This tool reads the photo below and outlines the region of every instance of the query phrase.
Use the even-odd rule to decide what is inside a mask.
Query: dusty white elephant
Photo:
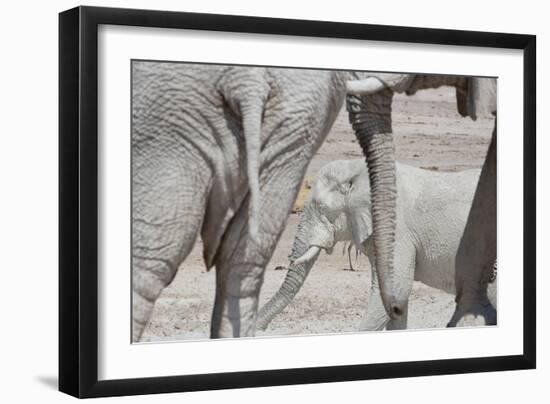
[[[257,326],[263,329],[289,304],[301,287],[314,264],[321,250],[331,253],[336,243],[349,240],[369,258],[373,274],[366,315],[360,328],[364,330],[395,329],[405,329],[407,324],[407,299],[403,306],[404,314],[396,319],[390,319],[383,306],[374,265],[375,260],[372,239],[371,193],[369,176],[363,160],[338,160],[325,165],[319,172],[306,205],[296,233],[287,274],[279,290],[259,312]],[[395,265],[400,268],[396,282],[401,289],[400,294],[408,299],[412,287],[413,279],[451,294],[455,294],[455,258],[464,229],[480,172],[479,168],[455,173],[435,172],[397,163],[397,216],[395,258]]]
[[[397,223],[395,160],[391,115],[391,104],[394,91],[414,94],[417,90],[448,85],[456,87],[457,107],[460,114],[475,119],[481,116],[496,116],[496,79],[472,77],[377,73],[371,77],[349,83],[347,105],[352,125],[367,157],[372,186],[373,238],[376,251],[376,265],[384,307],[389,315],[396,320],[405,315],[405,309],[407,294],[400,284],[399,272],[406,269],[394,264],[394,251],[397,245],[396,230]],[[496,118],[495,126],[485,162],[483,166],[466,226],[456,257],[456,309],[449,326],[463,325],[468,326],[496,324],[496,309],[488,297],[488,286],[496,259]]]

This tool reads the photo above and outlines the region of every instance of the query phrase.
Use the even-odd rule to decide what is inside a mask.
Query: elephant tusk
[[[297,265],[305,263],[312,260],[313,259],[318,255],[321,249],[320,247],[316,246],[311,246],[304,254],[293,262],[294,265]]]
[[[346,87],[348,94],[361,96],[362,95],[367,95],[376,93],[388,88],[394,92],[403,92],[409,90],[416,75],[411,74],[388,73],[377,73],[363,79],[349,81],[346,83]]]
[[[379,79],[375,77],[369,77],[365,79],[349,81],[346,84],[346,89],[349,94],[360,95],[377,93],[385,88],[385,84]]]

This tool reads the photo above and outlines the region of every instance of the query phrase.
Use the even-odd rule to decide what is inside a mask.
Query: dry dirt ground
[[[436,90],[424,90],[413,96],[398,95],[394,97],[393,110],[394,128],[398,161],[431,170],[456,171],[481,166],[487,150],[494,122],[490,119],[474,121],[458,116],[453,88],[444,87]],[[277,335],[349,332],[356,331],[366,308],[371,276],[366,257],[362,256],[354,264],[356,271],[343,271],[349,267],[347,255],[342,255],[342,248],[337,246],[332,255],[322,254],[294,301],[273,321],[265,332],[258,332],[258,335]],[[202,260],[202,244],[199,239],[196,245],[181,267],[174,281],[162,294],[156,303],[152,318],[142,337],[142,341],[193,339],[208,338],[211,312],[213,307],[215,280],[215,270],[207,272]],[[454,310],[453,296],[415,281],[409,305],[409,328],[425,328],[444,327]],[[314,178],[320,167],[333,160],[363,158],[348,121],[347,114],[344,107],[330,134],[310,164],[306,177]],[[274,269],[279,266],[286,267],[300,213],[290,215],[284,233],[266,270],[260,301],[260,307],[274,294],[284,279],[286,271]]]

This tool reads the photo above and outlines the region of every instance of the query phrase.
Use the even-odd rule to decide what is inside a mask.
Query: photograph
[[[131,264],[131,343],[154,343],[242,337],[271,337],[409,330],[497,326],[497,78],[427,73],[308,69],[291,67],[210,64],[175,61],[134,59],[129,61],[131,72]]]

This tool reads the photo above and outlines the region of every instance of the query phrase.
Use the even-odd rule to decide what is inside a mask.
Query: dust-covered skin
[[[400,288],[398,296],[406,312],[413,279],[451,294],[455,294],[455,258],[481,170],[475,169],[452,173],[444,173],[397,164],[397,204],[398,210],[395,254],[396,274]],[[337,160],[322,167],[313,185],[310,197],[305,206],[289,258],[290,262],[287,275],[280,289],[259,312],[257,323],[258,328],[265,329],[271,320],[287,306],[298,292],[316,261],[321,249],[331,254],[337,242],[350,241],[368,257],[373,265],[371,197],[369,176],[363,160]],[[407,324],[407,314],[396,320],[390,319],[383,307],[376,275],[374,271],[366,317],[361,326],[361,330],[404,329]]]
[[[339,111],[345,94],[345,80],[351,76],[345,72],[293,69],[277,69],[172,63],[133,62],[132,148],[133,326],[133,339],[137,342],[161,291],[171,283],[179,267],[189,254],[199,233],[203,241],[204,258],[207,268],[216,267],[216,290],[211,329],[211,337],[236,337],[253,335],[259,294],[263,273],[286,223],[310,159],[323,141]]]
[[[454,88],[444,87],[436,90],[421,91],[413,96],[395,94],[393,105],[393,120],[398,161],[436,171],[458,171],[469,168],[480,168],[484,161],[493,127],[492,119],[480,119],[473,121],[461,118],[457,111]],[[347,332],[356,331],[368,301],[371,275],[367,258],[362,255],[354,262],[355,272],[341,270],[348,267],[348,259],[337,250],[331,255],[322,253],[307,281],[291,305],[272,322],[267,332],[261,332],[256,335],[278,335]],[[203,241],[199,238],[172,282],[162,293],[156,303],[151,320],[144,332],[142,340],[208,338],[210,334],[210,320],[215,296],[215,272],[207,272],[202,257]],[[408,328],[445,327],[454,312],[454,296],[414,281],[409,303]],[[358,148],[344,107],[340,113],[327,139],[315,155],[307,170],[307,177],[315,178],[321,166],[335,159],[359,159],[362,154]],[[301,213],[291,215],[265,273],[259,304],[263,305],[278,290],[287,272],[273,269],[279,266],[286,266]]]

